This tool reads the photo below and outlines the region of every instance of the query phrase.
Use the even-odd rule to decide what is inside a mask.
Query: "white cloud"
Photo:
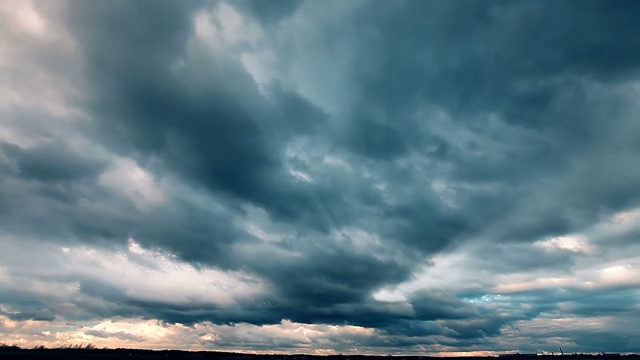
[[[65,253],[68,270],[75,272],[100,284],[107,285],[123,292],[129,299],[181,305],[214,305],[224,307],[236,305],[238,301],[256,297],[265,290],[265,285],[258,277],[240,272],[229,272],[208,268],[197,269],[165,252],[148,250],[142,247],[133,240],[129,240],[129,253],[120,252],[110,253],[84,247],[74,248]]]
[[[148,171],[138,165],[133,159],[127,158],[118,158],[113,161],[111,168],[102,174],[99,179],[100,184],[113,191],[124,195],[140,208],[161,203],[166,199],[164,192],[155,177]]]
[[[13,18],[14,20],[12,25],[16,26],[22,31],[34,36],[43,36],[47,29],[47,25],[46,21],[36,10],[32,1],[27,0],[12,4],[6,3],[0,4],[0,13],[9,18]]]
[[[202,306],[231,307],[242,301],[253,299],[267,291],[267,285],[259,277],[239,271],[225,271],[204,267],[196,269],[191,264],[181,261],[169,253],[145,248],[131,239],[127,251],[112,251],[84,246],[57,247],[53,244],[41,244],[39,252],[31,257],[32,261],[26,264],[18,254],[24,254],[26,245],[15,239],[3,237],[4,255],[0,259],[10,266],[11,272],[0,267],[0,286],[6,291],[22,293],[49,300],[51,309],[64,309],[68,311],[87,300],[77,281],[84,281],[120,292],[124,299],[179,305]]]
[[[231,6],[224,3],[218,3],[214,8],[201,10],[194,16],[193,21],[196,39],[204,46],[212,51],[214,55],[224,54],[236,58],[253,77],[257,84],[261,86],[266,84],[275,77],[274,66],[276,59],[274,52],[267,45],[264,33],[258,24],[248,17],[244,17]]]
[[[535,244],[544,248],[544,249],[551,250],[559,249],[588,254],[594,254],[598,251],[598,247],[591,244],[587,237],[579,235],[568,235],[550,239],[535,243]]]

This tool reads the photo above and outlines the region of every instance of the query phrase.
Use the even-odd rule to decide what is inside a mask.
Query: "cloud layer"
[[[636,33],[640,12],[637,2],[571,1],[467,1],[319,2],[283,1],[27,2],[0,4],[0,50],[0,208],[0,333],[6,341],[22,345],[84,343],[110,346],[322,353],[399,353],[550,352],[561,346],[569,352],[640,352],[634,337],[640,312],[640,188],[638,107],[640,50]]]

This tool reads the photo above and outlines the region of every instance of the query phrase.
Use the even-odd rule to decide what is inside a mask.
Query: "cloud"
[[[5,314],[12,320],[21,321],[28,320],[41,321],[45,321],[49,322],[54,321],[55,317],[49,309],[45,308],[35,312],[29,312],[7,313]]]
[[[333,353],[472,353],[476,351],[549,351],[561,343],[580,351],[639,351],[629,338],[638,305],[637,213],[640,203],[637,136],[638,54],[634,32],[639,7],[631,2],[607,3],[577,2],[471,2],[460,8],[446,1],[389,3],[281,1],[206,2],[90,3],[71,1],[45,5],[28,2],[2,8],[0,15],[10,26],[2,30],[0,72],[0,273],[1,332],[11,341],[56,344],[96,341],[97,345],[158,347],[170,337],[178,348]],[[590,324],[581,329],[570,322]]]
[[[72,181],[79,178],[95,175],[101,171],[101,165],[99,162],[88,159],[84,159],[80,156],[74,155],[71,150],[59,143],[55,144],[44,144],[31,149],[24,150],[17,146],[5,143],[3,145],[5,153],[15,161],[19,176],[29,179],[52,182],[65,181]]]

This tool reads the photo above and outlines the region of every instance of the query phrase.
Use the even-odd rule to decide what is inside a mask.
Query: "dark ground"
[[[0,359],[14,359],[27,360],[36,359],[59,360],[66,359],[129,359],[151,360],[156,359],[182,359],[243,360],[388,360],[391,356],[339,355],[320,356],[310,355],[277,355],[263,354],[259,355],[236,353],[204,351],[156,350],[121,349],[71,348],[47,349],[48,348],[24,349],[12,346],[1,346],[0,351]],[[575,354],[559,356],[542,355],[538,356],[526,354],[514,354],[499,357],[506,360],[525,360],[534,358],[538,360],[640,360],[640,355],[636,354],[630,355],[608,354],[593,355],[583,354]],[[411,360],[440,359],[436,357],[418,356],[392,356],[394,360]],[[499,359],[496,357],[456,357],[455,359],[465,360]]]

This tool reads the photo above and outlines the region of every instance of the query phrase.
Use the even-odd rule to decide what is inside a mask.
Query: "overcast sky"
[[[447,354],[507,352],[610,352],[640,352],[640,36],[640,1],[341,1],[25,1],[0,0],[0,341],[23,346],[91,343],[97,346],[305,353]]]

